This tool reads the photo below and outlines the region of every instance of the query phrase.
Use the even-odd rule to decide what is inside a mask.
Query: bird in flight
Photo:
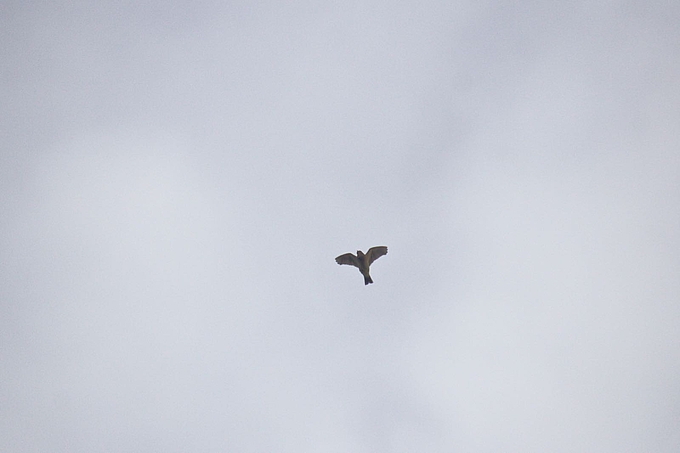
[[[358,250],[356,255],[349,253],[341,255],[335,258],[336,262],[340,265],[351,265],[357,267],[364,277],[365,285],[373,282],[369,273],[369,267],[375,260],[384,255],[386,255],[388,250],[386,246],[377,246],[369,249],[366,254],[359,250]]]

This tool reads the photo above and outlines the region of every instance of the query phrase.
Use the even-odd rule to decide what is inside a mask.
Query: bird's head
[[[360,250],[357,250],[357,257],[361,258],[364,257],[364,253]]]

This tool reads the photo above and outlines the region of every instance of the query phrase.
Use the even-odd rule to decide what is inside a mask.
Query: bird
[[[386,255],[388,250],[386,246],[376,246],[371,248],[364,254],[361,250],[357,250],[357,254],[355,255],[351,253],[346,253],[335,258],[336,262],[340,265],[351,265],[357,267],[364,277],[365,285],[372,283],[374,283],[369,273],[369,268],[372,263],[381,256]]]

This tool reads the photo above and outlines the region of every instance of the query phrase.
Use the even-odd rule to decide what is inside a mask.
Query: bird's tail
[[[366,285],[373,283],[373,281],[370,276],[371,275],[364,275],[365,282],[365,286]]]

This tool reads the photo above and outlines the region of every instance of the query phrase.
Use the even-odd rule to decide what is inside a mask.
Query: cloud
[[[8,129],[0,140],[0,238],[1,382],[0,449],[15,451],[413,451],[676,451],[678,443],[678,258],[677,56],[668,5],[645,4],[505,5],[500,3],[403,5],[357,4],[181,4],[9,7],[2,24],[5,84],[0,114]],[[339,254],[385,244],[391,252],[371,269],[376,283],[367,288],[332,261]]]

